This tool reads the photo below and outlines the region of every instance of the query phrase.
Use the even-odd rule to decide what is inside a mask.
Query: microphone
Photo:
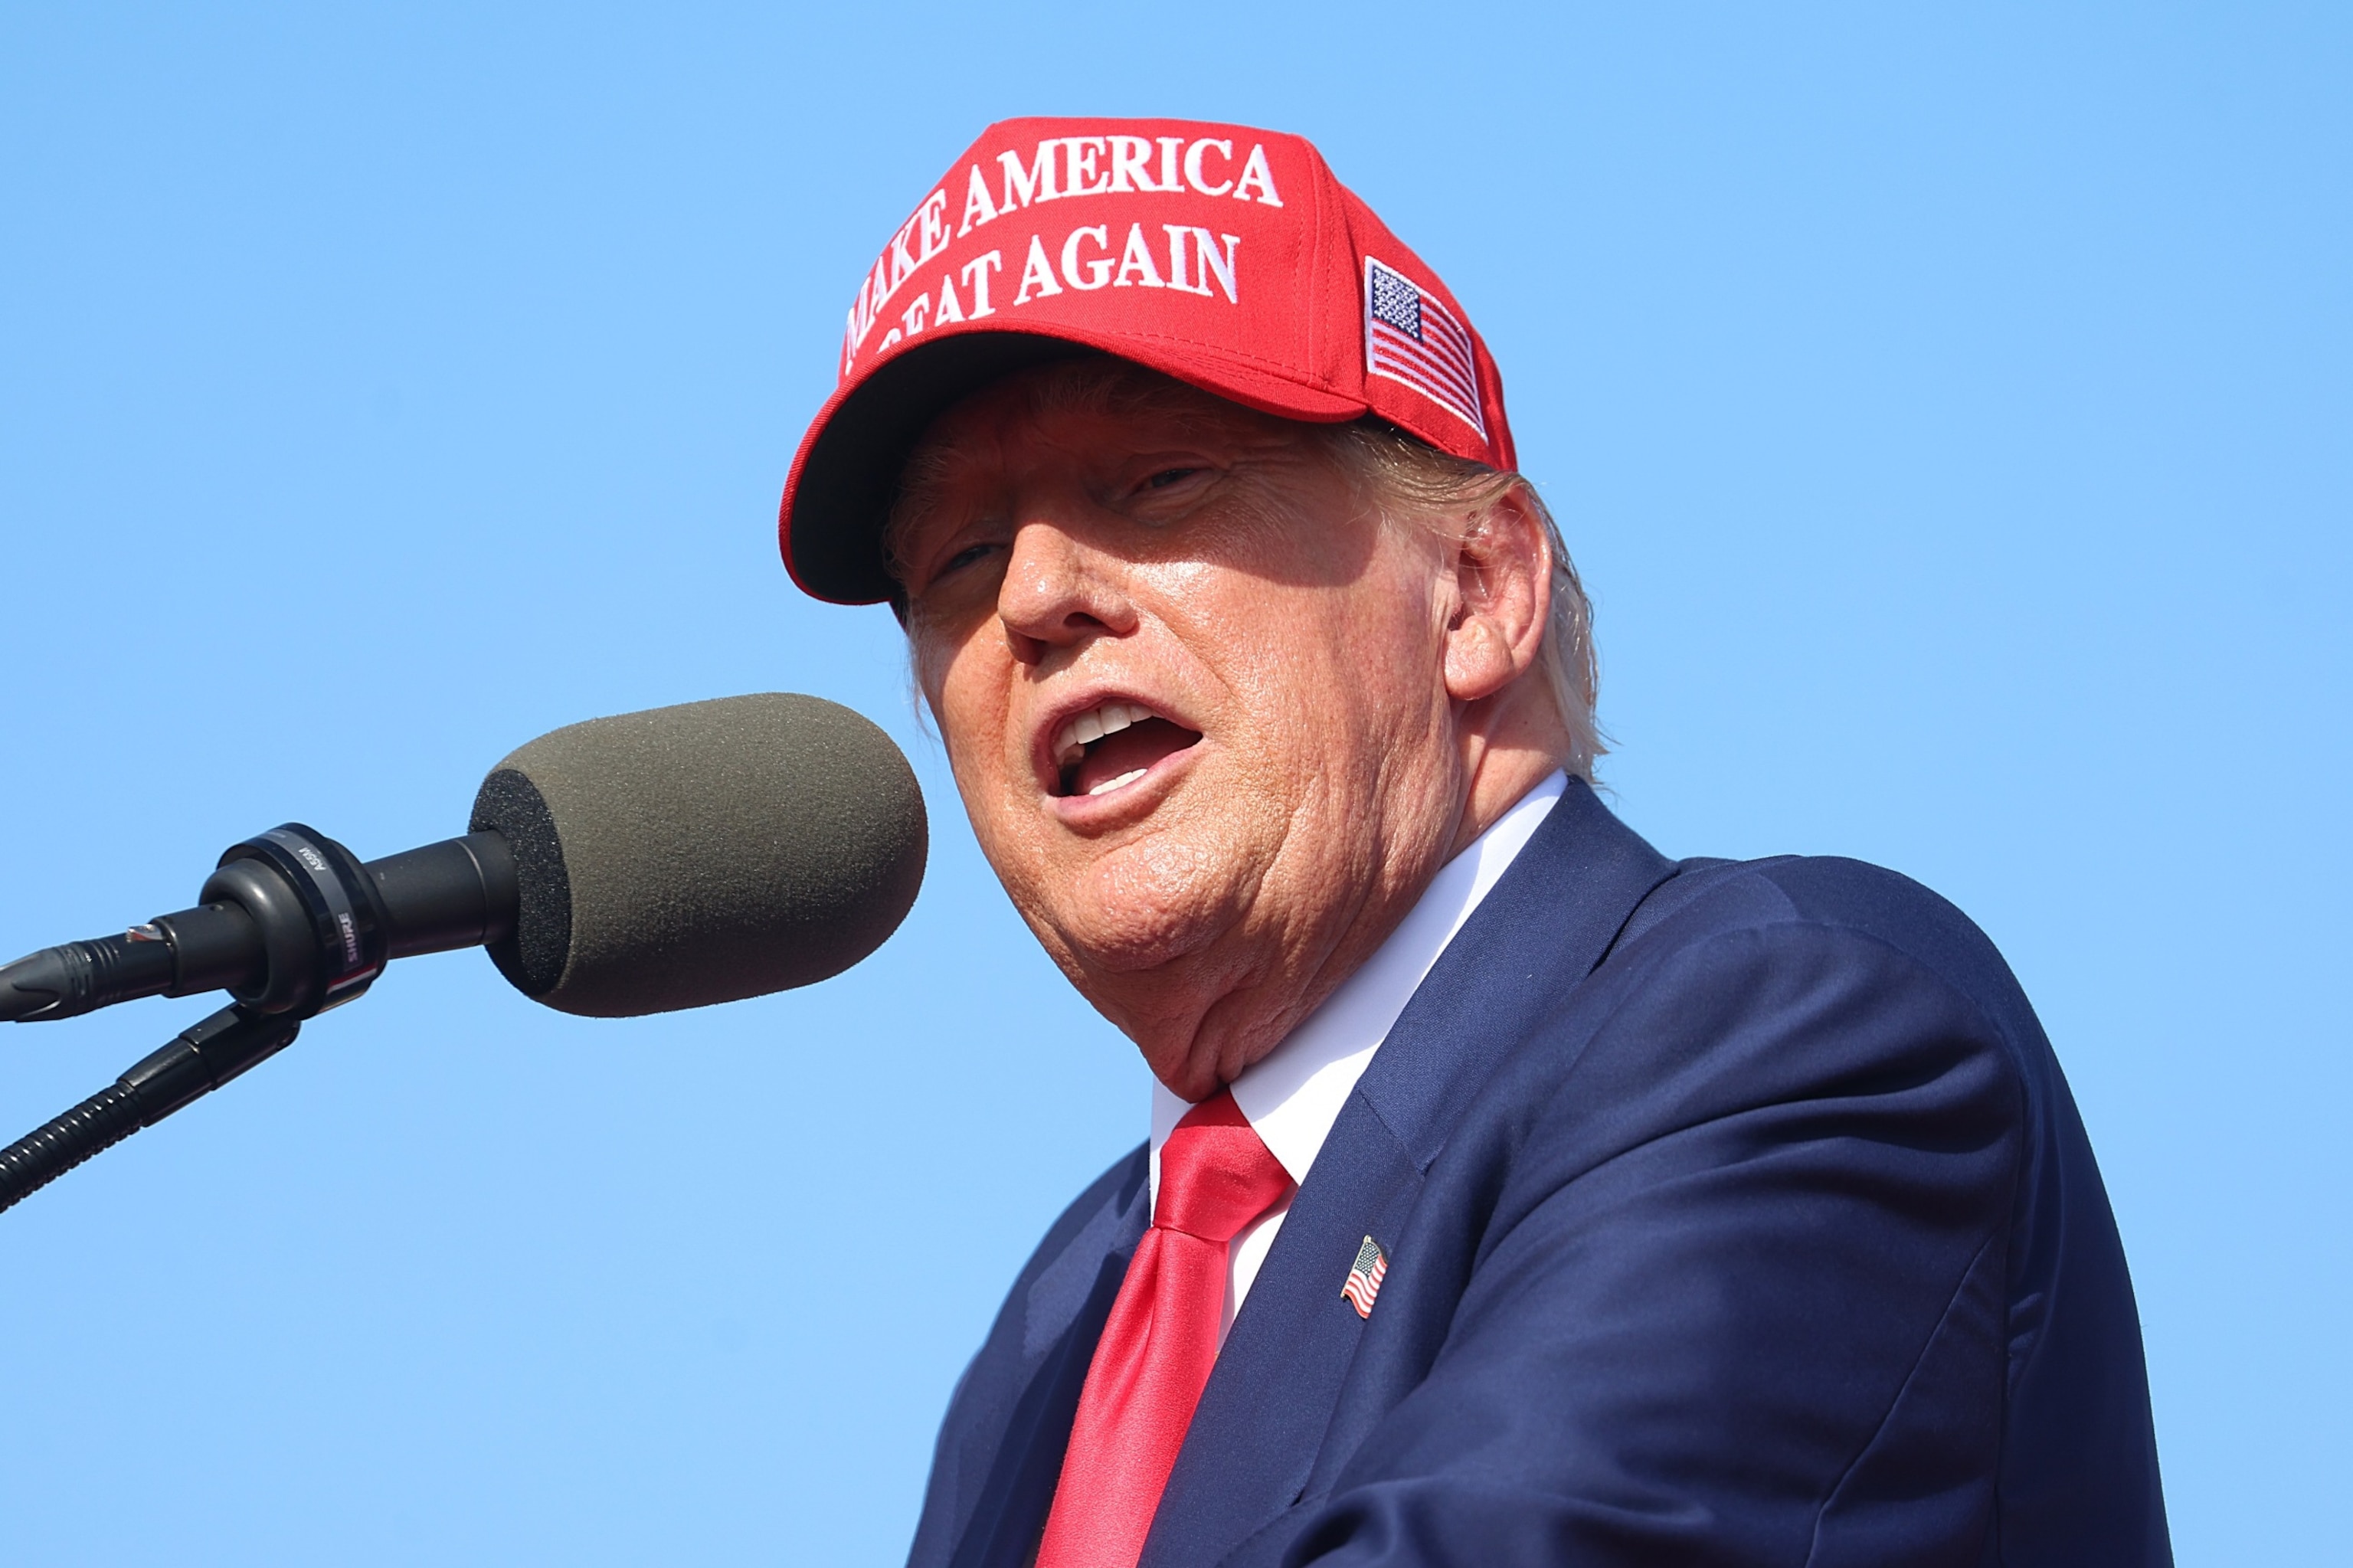
[[[481,783],[465,835],[364,863],[341,843],[295,822],[231,846],[199,892],[199,904],[109,937],[47,948],[0,969],[0,1021],[49,1022],[142,997],[227,990],[245,1013],[301,1019],[357,998],[394,959],[484,944],[501,973],[533,1000],[579,1016],[632,1017],[759,996],[829,978],[868,956],[897,927],[917,895],[927,857],[927,817],[908,762],[880,727],[846,707],[807,695],[764,694],[681,705],[571,725],[533,740],[503,758]]]
[[[473,806],[467,845],[493,833],[512,848],[518,912],[511,928],[483,938],[499,969],[524,994],[559,1011],[596,1018],[635,1016],[745,999],[824,980],[868,957],[898,927],[920,890],[929,845],[925,805],[910,764],[881,728],[847,707],[810,696],[768,694],[688,704],[566,726],[512,752],[485,779]],[[471,905],[448,898],[436,905],[439,930],[451,931],[471,919]],[[438,874],[420,867],[419,885]]]
[[[111,1085],[0,1151],[0,1210],[290,1045],[305,1019],[361,996],[393,958],[481,945],[517,989],[553,1008],[589,1017],[635,1016],[748,998],[825,980],[867,957],[897,927],[917,895],[927,854],[927,818],[913,769],[881,729],[846,707],[806,695],[765,694],[681,705],[573,725],[510,753],[481,783],[466,835],[366,863],[311,828],[290,822],[230,847],[199,892],[200,904],[111,937],[48,948],[0,969],[0,1020],[41,1022],[139,997],[225,989],[237,1000],[132,1065]]]

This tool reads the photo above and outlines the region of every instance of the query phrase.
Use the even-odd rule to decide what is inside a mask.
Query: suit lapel
[[[1563,974],[1583,978],[1599,966],[1633,910],[1676,868],[1602,806],[1585,781],[1572,779],[1553,812],[1418,989],[1356,1089],[1426,1172],[1458,1119],[1504,1056],[1527,1033],[1533,1011],[1559,1004]]]
[[[1023,1568],[1033,1557],[1054,1490],[1084,1378],[1111,1306],[1148,1218],[1145,1153],[1141,1148],[1113,1170],[1063,1217],[1017,1282],[986,1343],[954,1394],[938,1445],[925,1507],[909,1558],[910,1568]]]
[[[1633,907],[1672,872],[1672,865],[1609,813],[1582,781],[1574,779],[1542,827],[1443,954],[1382,1044],[1316,1159],[1226,1341],[1180,1453],[1142,1559],[1145,1566],[1209,1563],[1298,1501],[1313,1476],[1366,1322],[1339,1292],[1366,1234],[1391,1244],[1401,1232],[1454,1123],[1505,1053],[1526,1033],[1530,1010],[1557,1001],[1562,970],[1583,976],[1598,965]],[[1411,1257],[1391,1257],[1392,1271],[1412,1267]]]

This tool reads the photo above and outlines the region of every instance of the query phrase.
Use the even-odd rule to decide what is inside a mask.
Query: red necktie
[[[1134,1568],[1167,1479],[1218,1352],[1230,1240],[1288,1195],[1293,1182],[1225,1090],[1183,1117],[1162,1148],[1154,1219],[1131,1261],[1091,1363],[1038,1558],[1037,1568]]]

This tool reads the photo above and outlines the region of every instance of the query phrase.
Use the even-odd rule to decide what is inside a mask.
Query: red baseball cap
[[[1444,283],[1336,178],[1304,138],[1232,125],[1167,120],[1021,119],[991,125],[915,208],[859,284],[849,311],[836,388],[802,440],[784,492],[778,527],[784,559],[797,584],[819,599],[860,605],[895,598],[880,540],[903,460],[932,419],[973,391],[1017,369],[1091,350],[1108,352],[1264,413],[1325,423],[1373,415],[1451,454],[1505,470],[1515,466],[1499,374],[1485,345]]]

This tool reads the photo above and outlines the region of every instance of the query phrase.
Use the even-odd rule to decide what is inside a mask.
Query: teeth
[[[1146,769],[1138,768],[1096,785],[1087,792],[1090,797],[1098,796],[1124,787],[1144,777]]]
[[[1139,705],[1112,700],[1069,721],[1055,736],[1054,749],[1058,764],[1066,766],[1076,760],[1083,747],[1152,716],[1151,712]]]

